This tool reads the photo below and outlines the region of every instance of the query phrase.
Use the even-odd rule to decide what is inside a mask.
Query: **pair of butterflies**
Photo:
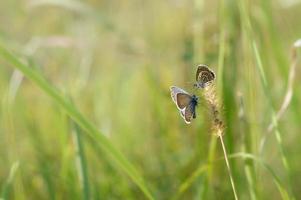
[[[175,86],[171,86],[170,88],[172,100],[173,100],[180,112],[180,114],[183,118],[186,123],[190,124],[192,119],[196,118],[196,107],[198,104],[198,97],[193,94],[194,95],[192,95],[180,88]],[[215,73],[211,70],[205,65],[199,65],[196,74],[196,83],[193,85],[197,88],[204,88],[208,86],[215,78]]]

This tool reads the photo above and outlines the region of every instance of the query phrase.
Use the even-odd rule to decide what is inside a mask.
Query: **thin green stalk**
[[[199,176],[207,171],[209,167],[209,165],[203,165],[199,167],[198,168],[198,169],[193,172],[191,176],[190,176],[181,184],[173,198],[170,198],[174,200],[175,200],[180,198],[183,193],[188,189]]]
[[[1,119],[3,119],[3,123],[5,124],[4,129],[5,127],[4,132],[9,133],[8,136],[5,147],[7,156],[7,162],[9,163],[18,160],[18,164],[19,163],[21,152],[19,148],[18,138],[16,133],[16,125],[14,119],[14,115],[13,108],[14,108],[9,95],[9,91],[7,91],[4,95],[2,100],[1,111]],[[14,191],[18,191],[18,193],[14,193],[14,197],[19,200],[20,199],[21,200],[26,199],[25,196],[26,196],[25,191],[24,183],[22,179],[22,175],[20,172],[17,176],[13,173],[10,177],[14,177],[12,178],[7,179],[10,180],[7,188],[7,192]],[[11,170],[13,169],[15,168],[11,168]]]
[[[250,143],[252,140],[250,133],[249,125],[247,117],[246,117],[244,108],[243,99],[241,95],[239,96],[240,104],[239,114],[240,124],[240,131],[242,134],[243,139],[242,146],[242,151],[247,153],[252,151],[251,150],[251,146],[252,144]],[[248,183],[250,196],[252,200],[256,200],[258,197],[257,190],[255,182],[256,182],[254,163],[253,161],[249,159],[245,159],[244,164],[244,169],[245,173]]]
[[[256,59],[257,63],[258,70],[260,71],[262,83],[268,102],[271,111],[272,119],[272,123],[275,128],[275,131],[274,131],[277,141],[279,145],[281,156],[282,161],[285,168],[289,171],[289,165],[286,157],[284,153],[282,138],[278,128],[278,124],[275,111],[272,105],[272,102],[271,97],[269,92],[267,83],[261,60],[256,43],[253,40],[252,44]]]
[[[216,147],[216,137],[215,135],[211,135],[210,143],[209,148],[208,164],[209,163],[213,163],[211,162],[215,159]],[[209,181],[211,181],[213,177],[212,178],[213,174],[213,165],[209,164],[208,169],[208,177]]]
[[[153,197],[147,188],[141,176],[139,175],[134,167],[119,150],[115,148],[111,142],[89,121],[72,105],[72,103],[68,102],[59,91],[48,83],[38,72],[34,70],[30,67],[22,63],[20,60],[0,44],[0,55],[8,62],[14,67],[20,70],[28,79],[32,81],[46,93],[50,97],[65,110],[70,117],[82,128],[87,135],[98,142],[103,150],[133,181],[141,190],[145,195],[149,199],[154,199]]]
[[[193,19],[192,23],[193,31],[193,48],[194,53],[193,62],[199,64],[201,60],[202,62],[204,59],[204,45],[203,47],[204,41],[204,32],[203,30],[205,29],[204,24],[203,17],[204,19],[204,1],[200,0],[194,0],[193,13]]]
[[[213,176],[213,166],[214,168],[213,162],[215,158],[216,150],[216,136],[212,134],[210,140],[209,148],[208,159],[208,164],[206,172],[207,172],[206,177],[206,178],[203,185],[204,189],[202,192],[202,198],[200,199],[204,199],[208,198],[207,193],[208,195],[209,186],[212,182]]]
[[[78,170],[79,177],[80,183],[82,189],[83,197],[84,200],[89,200],[90,198],[90,189],[88,173],[87,163],[85,154],[84,145],[82,137],[82,133],[80,127],[76,124],[74,124],[74,130],[72,130],[72,133],[74,138],[77,154],[76,162]]]
[[[220,3],[219,12],[220,18],[219,16],[220,21],[220,25],[219,30],[220,31],[219,36],[219,44],[218,69],[218,76],[219,76],[217,85],[218,87],[218,93],[221,94],[222,94],[221,92],[223,88],[224,72],[224,68],[225,50],[225,28],[225,4],[224,0],[221,0]]]

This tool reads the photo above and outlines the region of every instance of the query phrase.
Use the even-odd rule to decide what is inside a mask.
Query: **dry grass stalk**
[[[210,83],[207,87],[204,88],[204,96],[208,104],[212,117],[212,125],[213,133],[220,138],[221,143],[223,150],[224,156],[226,163],[229,176],[232,188],[234,194],[235,200],[238,200],[237,194],[233,177],[231,171],[230,165],[229,163],[227,154],[223,139],[223,138],[225,127],[224,123],[222,118],[221,107],[218,101],[216,93],[216,88],[214,83]]]
[[[286,93],[283,100],[282,104],[276,116],[276,120],[279,121],[279,120],[283,115],[287,109],[291,101],[293,94],[293,86],[296,73],[296,67],[298,62],[297,51],[297,47],[298,49],[301,45],[301,40],[297,40],[294,44],[291,51],[291,63],[288,80],[287,89]],[[273,122],[271,122],[268,128],[268,132],[270,132],[274,129],[274,125]]]

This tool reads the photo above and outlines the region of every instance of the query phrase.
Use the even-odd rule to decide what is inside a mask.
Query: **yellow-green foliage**
[[[20,1],[14,0],[1,0],[0,5],[0,159],[0,198],[21,200],[32,199],[234,199],[221,147],[212,132],[212,115],[202,92],[193,88],[196,66],[201,63],[209,65],[216,73],[216,92],[225,124],[224,139],[239,199],[300,199],[300,180],[301,84],[301,63],[297,63],[298,50],[292,48],[294,42],[301,37],[301,3],[297,0],[213,0],[209,1],[159,0],[148,1],[126,0],[117,1],[35,0]],[[185,124],[170,97],[169,90],[170,85],[176,85],[200,97],[196,119],[189,125]],[[288,100],[287,106],[278,114],[284,99]]]

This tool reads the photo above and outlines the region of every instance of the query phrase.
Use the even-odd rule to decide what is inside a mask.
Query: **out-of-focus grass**
[[[143,177],[143,185],[155,199],[233,199],[225,164],[219,161],[222,157],[222,149],[211,136],[211,124],[209,112],[201,97],[196,119],[189,127],[183,122],[170,98],[169,85],[176,85],[202,96],[198,91],[193,90],[192,84],[197,63],[205,63],[212,67],[217,74],[218,93],[223,103],[226,126],[225,144],[234,159],[230,159],[234,178],[240,199],[300,199],[300,152],[299,140],[301,111],[300,63],[297,67],[291,103],[281,119],[277,122],[282,141],[281,147],[284,151],[289,168],[283,166],[283,156],[279,150],[279,145],[274,134],[266,134],[272,116],[271,107],[277,113],[286,92],[290,60],[290,48],[294,41],[301,37],[300,14],[301,3],[287,4],[285,0],[230,1],[226,0],[200,1],[90,1],[0,1],[0,42],[21,61],[47,80],[46,83],[54,86],[63,94],[71,97],[75,106],[101,134],[111,144],[133,165],[138,185],[122,169],[122,165],[116,165],[106,156],[103,144],[82,134],[86,130],[70,124],[70,119],[65,111],[32,82],[10,64],[7,58],[0,57],[0,95],[1,99],[0,122],[0,186],[2,198],[10,199],[147,199],[139,189],[139,180]],[[264,88],[258,65],[263,69],[268,88]],[[259,152],[261,139],[268,135],[263,151]],[[252,35],[246,24],[249,19],[252,29]]]

